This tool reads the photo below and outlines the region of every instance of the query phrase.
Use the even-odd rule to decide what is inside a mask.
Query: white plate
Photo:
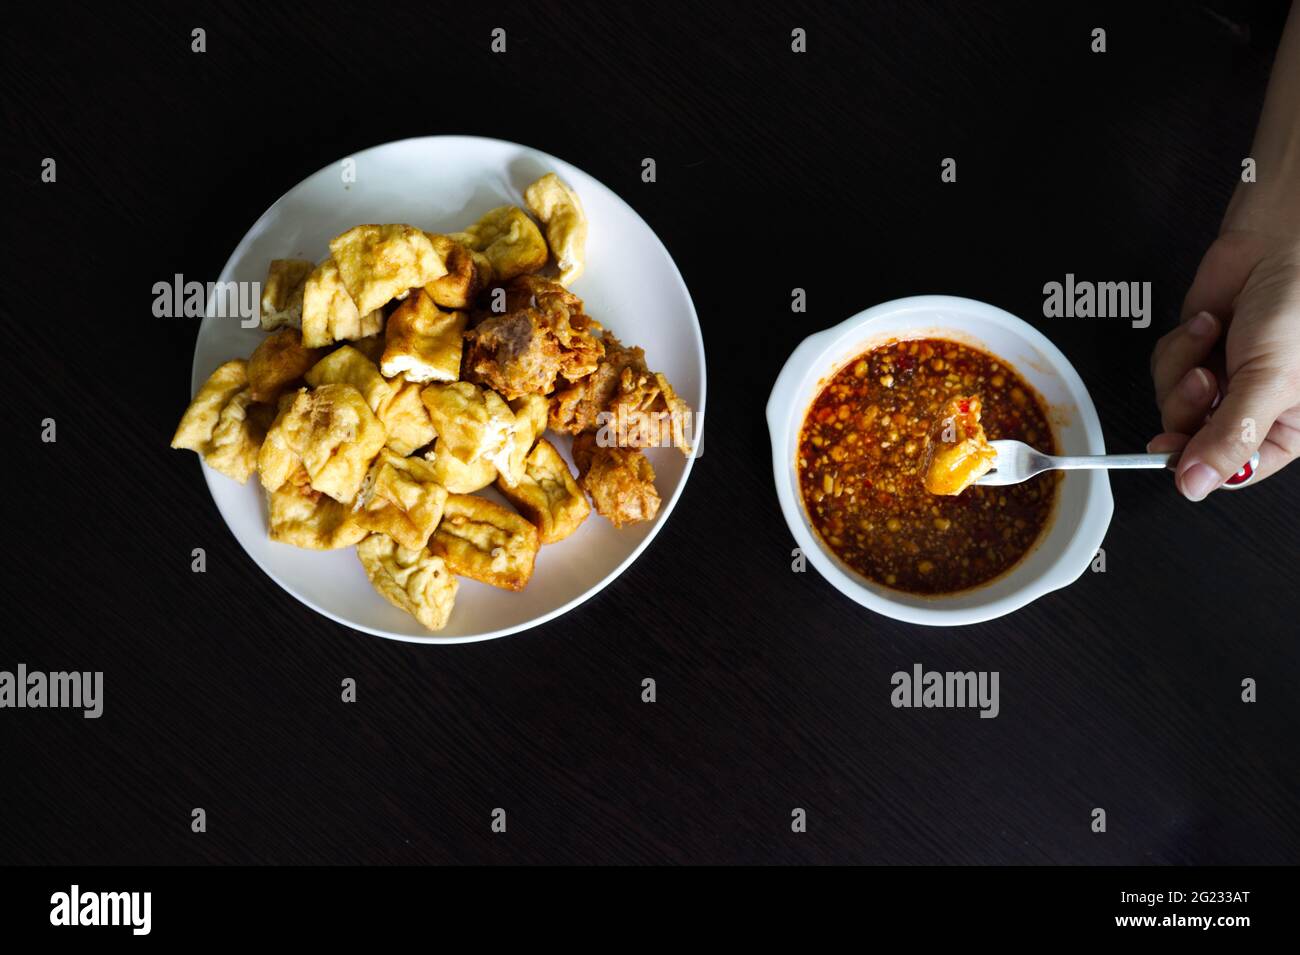
[[[643,346],[649,366],[664,373],[693,410],[704,412],[705,364],[702,337],[692,300],[671,257],[647,224],[611,190],[577,168],[544,153],[507,142],[476,137],[440,136],[393,142],[355,154],[355,182],[343,183],[342,160],[318,171],[285,194],[251,227],[225,266],[219,281],[262,282],[271,258],[325,258],[330,238],[359,223],[404,222],[438,233],[459,230],[499,204],[522,204],[521,189],[544,173],[554,171],[578,192],[590,222],[586,270],[572,288],[585,302],[588,313],[628,344]],[[232,532],[253,560],[288,593],[327,617],[367,633],[412,642],[465,642],[488,639],[524,630],[565,613],[609,584],[645,549],[671,513],[693,463],[674,448],[648,450],[663,503],[655,521],[618,530],[594,513],[570,539],[541,548],[530,585],[516,594],[462,578],[454,612],[445,630],[433,635],[372,590],[353,549],[316,553],[269,541],[263,493],[255,476],[244,486],[203,467],[215,503]],[[195,348],[192,394],[221,362],[250,354],[265,333],[241,327],[238,318],[216,318],[210,310],[200,327]],[[567,456],[568,440],[553,440]]]

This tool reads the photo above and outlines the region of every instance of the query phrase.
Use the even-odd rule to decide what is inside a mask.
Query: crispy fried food
[[[446,235],[428,234],[435,249],[442,257],[447,270],[446,274],[425,285],[424,289],[438,306],[449,309],[458,310],[468,308],[493,279],[493,269],[490,261],[485,255]]]
[[[498,470],[492,459],[480,458],[468,464],[462,462],[447,450],[439,451],[440,442],[424,456],[433,466],[436,479],[452,494],[470,494],[490,485],[498,478]]]
[[[448,492],[437,480],[432,464],[419,458],[406,458],[382,449],[369,471],[355,507],[354,520],[366,530],[385,533],[406,548],[418,550],[424,547],[442,515]]]
[[[367,575],[377,592],[395,606],[410,614],[429,630],[436,631],[445,627],[453,608],[459,583],[442,558],[431,554],[425,549],[407,549],[386,535],[377,533],[369,536],[357,546],[357,553]]]
[[[504,589],[518,591],[526,586],[531,576],[539,544],[539,534],[534,525],[506,507],[473,495],[452,494],[447,499],[442,519],[429,543],[430,552],[443,557],[452,572]]]
[[[281,411],[263,443],[258,461],[263,486],[270,492],[278,490],[302,464],[308,474],[312,488],[346,504],[352,503],[361,487],[371,462],[385,444],[385,429],[356,388],[347,384],[325,384],[310,391],[303,389],[283,402]]]
[[[548,244],[560,271],[558,282],[565,286],[571,285],[582,273],[585,262],[585,246],[588,229],[586,216],[577,194],[553,173],[549,173],[527,187],[524,193],[525,203],[531,213],[543,223]]]
[[[541,544],[548,544],[562,540],[574,532],[590,512],[590,506],[562,457],[550,442],[542,437],[527,457],[524,474],[514,487],[499,479],[497,483],[498,490],[530,521],[538,528]]]
[[[361,312],[343,284],[337,262],[331,257],[320,263],[306,279],[302,312],[302,340],[306,347],[324,347],[336,341],[362,339],[376,334],[383,328],[383,313],[378,309]]]
[[[280,328],[262,340],[248,360],[247,369],[250,390],[255,401],[263,403],[274,404],[282,393],[297,383],[321,357],[322,350],[305,348],[302,344],[300,333],[296,328]]]
[[[692,450],[686,438],[686,423],[691,409],[678,397],[663,374],[638,371],[629,367],[622,370],[618,389],[608,407],[608,415],[600,429],[604,437],[603,443],[621,447],[647,448],[673,445],[688,456]]]
[[[597,335],[602,328],[582,311],[582,301],[557,283],[539,276],[522,276],[506,287],[505,313],[481,312],[472,330],[465,335],[470,344],[464,364],[466,377],[495,389],[509,399],[526,394],[549,394],[554,388],[559,375],[572,382],[594,372],[606,348]]]
[[[300,467],[290,478],[268,496],[268,515],[269,535],[272,540],[305,549],[330,550],[351,546],[364,538],[368,532],[354,520],[351,508],[313,489],[305,470]]]
[[[391,378],[388,383],[393,389],[393,395],[377,414],[387,433],[386,447],[404,457],[429,444],[436,438],[436,432],[421,397],[422,385]]]
[[[613,334],[605,330],[603,337],[604,354],[591,374],[558,391],[553,395],[549,425],[552,430],[574,434],[596,429],[599,425],[599,415],[608,410],[610,404],[619,391],[623,371],[630,368],[637,373],[648,373],[643,348],[623,346]]]
[[[504,282],[523,274],[535,272],[546,264],[549,254],[545,240],[535,223],[517,206],[502,206],[488,212],[475,224],[463,232],[451,234],[447,237],[483,254],[491,265],[494,279]]]
[[[400,377],[412,382],[453,381],[459,379],[464,331],[468,316],[462,312],[442,312],[424,289],[416,289],[388,318],[385,335],[386,342],[381,364],[383,374],[391,379]]]
[[[270,262],[266,281],[263,285],[260,307],[260,320],[262,329],[269,331],[284,326],[301,328],[305,281],[314,268],[314,264],[310,260],[277,259]]]
[[[654,486],[654,470],[640,449],[600,447],[595,434],[585,432],[574,439],[573,456],[579,471],[578,483],[590,496],[597,512],[606,518],[616,527],[653,519],[660,505],[660,498]]]
[[[306,372],[305,379],[312,388],[328,384],[342,384],[351,385],[360,393],[373,412],[377,414],[388,405],[394,395],[394,387],[380,373],[378,368],[364,354],[354,347],[345,345],[329,353]]]
[[[996,460],[997,452],[988,442],[981,422],[982,402],[978,396],[958,397],[949,400],[937,417],[926,453],[923,482],[928,492],[938,495],[958,495],[991,469]]]
[[[330,241],[331,255],[337,263],[343,285],[362,314],[378,309],[395,298],[404,297],[410,289],[426,285],[446,274],[448,268],[426,233],[408,224],[368,225],[358,225]]]
[[[195,450],[215,470],[244,484],[255,469],[266,429],[259,420],[248,383],[246,361],[237,358],[218,367],[206,381],[185,412],[171,442],[173,448]]]
[[[493,459],[502,483],[512,486],[523,478],[526,458],[537,440],[546,430],[549,404],[543,396],[529,393],[508,403],[515,416],[515,422],[508,435],[505,445]]]
[[[351,346],[355,348],[378,367],[381,361],[385,345],[385,335],[380,333],[351,341]]]
[[[506,449],[509,436],[516,423],[514,413],[500,395],[468,382],[432,383],[420,393],[438,435],[439,453],[449,453],[465,464],[472,464],[481,459],[494,459]]]

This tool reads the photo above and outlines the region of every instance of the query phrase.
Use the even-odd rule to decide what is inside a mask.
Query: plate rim
[[[318,614],[355,631],[393,641],[421,645],[452,645],[483,642],[532,630],[571,611],[604,590],[644,553],[666,524],[688,482],[704,438],[705,408],[707,396],[707,362],[702,328],[694,301],[677,264],[660,237],[632,205],[606,184],[577,165],[545,151],[508,140],[469,134],[450,133],[408,137],[370,146],[323,165],[288,188],[253,221],[225,261],[217,280],[224,283],[252,240],[258,227],[289,195],[309,181],[347,158],[357,159],[376,151],[430,141],[470,140],[513,149],[578,170],[627,209],[651,237],[665,259],[685,299],[694,330],[694,342],[700,369],[700,395],[695,436],[695,451],[687,457],[682,475],[669,498],[662,504],[656,522],[639,544],[613,569],[585,591],[560,606],[528,621],[480,634],[444,637],[435,632],[419,635],[395,633],[348,620],[324,608],[287,585],[246,546],[232,528],[215,497],[214,480],[231,480],[207,467],[200,456],[197,460],[213,503],[228,532],[253,563],[284,592]],[[195,337],[191,376],[191,397],[208,377],[198,369],[198,343],[205,323],[213,318],[214,301],[209,300]]]

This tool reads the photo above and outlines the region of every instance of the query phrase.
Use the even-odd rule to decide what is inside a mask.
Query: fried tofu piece
[[[385,345],[385,334],[375,334],[351,341],[351,346],[355,348],[378,367],[381,361]]]
[[[407,549],[417,550],[424,548],[442,516],[448,492],[437,480],[432,464],[420,458],[406,458],[383,449],[372,465],[356,504],[354,520],[367,530],[386,534]]]
[[[662,502],[654,485],[654,470],[640,449],[605,447],[598,444],[595,433],[585,432],[574,439],[573,456],[579,471],[578,483],[590,496],[596,511],[617,527],[653,519]]]
[[[561,455],[550,442],[542,437],[526,458],[524,474],[513,487],[500,479],[497,483],[498,490],[538,529],[541,544],[549,544],[564,539],[575,531],[590,513],[590,506]]]
[[[471,464],[481,459],[492,460],[502,453],[516,424],[514,412],[497,393],[464,381],[430,384],[420,393],[438,436],[439,452],[453,454],[461,463]]]
[[[605,345],[597,336],[602,327],[583,312],[581,300],[555,282],[539,276],[523,276],[506,287],[506,312],[481,312],[474,326],[466,335],[468,349],[463,366],[466,378],[484,384],[511,400],[525,394],[549,394],[555,387],[558,376],[573,381],[593,373],[604,353]]]
[[[299,465],[305,468],[312,488],[342,503],[351,504],[357,496],[371,463],[385,443],[386,435],[384,428],[358,390],[349,384],[326,384],[309,391],[304,388],[286,400],[263,444],[258,461],[263,486],[270,492],[278,490],[296,471]]]
[[[313,489],[305,470],[300,468],[275,491],[268,494],[268,523],[269,537],[274,541],[310,550],[333,550],[351,546],[362,540],[368,532],[354,520],[351,507]]]
[[[249,385],[254,401],[270,404],[275,403],[283,392],[294,386],[321,357],[323,353],[320,349],[310,349],[303,346],[298,329],[285,327],[278,330],[263,339],[248,359],[247,370]]]
[[[491,485],[498,477],[497,467],[490,458],[480,458],[468,464],[462,462],[447,450],[440,450],[441,442],[424,456],[431,463],[437,480],[452,494],[470,494]]]
[[[981,423],[982,403],[978,396],[951,398],[937,417],[927,450],[922,482],[928,492],[938,495],[958,495],[991,469],[996,460],[997,452],[988,442]]]
[[[504,506],[473,495],[453,494],[448,497],[442,519],[429,543],[430,553],[443,557],[450,571],[503,589],[517,591],[524,589],[530,579],[539,545],[539,533],[533,524]]]
[[[537,271],[546,264],[549,254],[545,240],[537,226],[522,210],[515,206],[502,206],[488,212],[476,223],[463,232],[451,234],[448,238],[482,254],[491,265],[494,279],[504,282],[521,275]]]
[[[505,445],[493,460],[502,483],[512,487],[523,478],[526,458],[539,438],[546,431],[549,403],[543,396],[529,393],[508,403],[515,416],[515,423],[509,434]]]
[[[620,377],[619,387],[608,406],[608,414],[600,430],[606,433],[605,443],[620,447],[648,448],[673,445],[688,456],[692,450],[685,436],[690,408],[677,395],[664,376],[656,372],[644,372],[624,367]]]
[[[411,615],[430,631],[441,630],[450,618],[458,588],[458,582],[441,557],[433,555],[424,549],[407,549],[387,535],[378,533],[369,536],[357,546],[358,556],[369,579],[378,593],[395,606]]]
[[[256,408],[248,385],[247,362],[237,359],[220,365],[205,382],[185,412],[171,442],[173,448],[195,450],[215,470],[244,484],[256,468],[260,449],[265,435],[265,429],[254,412]]]
[[[599,425],[599,415],[606,411],[619,391],[624,370],[631,369],[638,374],[649,373],[641,347],[625,347],[607,330],[603,335],[603,355],[592,374],[557,391],[552,397],[549,426],[552,430],[574,434],[596,429]]]
[[[337,263],[342,282],[360,312],[364,314],[380,308],[395,298],[404,297],[412,288],[421,287],[445,275],[447,271],[444,261],[425,232],[410,225],[401,224],[355,226],[330,241],[331,256]]]
[[[274,259],[269,265],[267,278],[263,285],[260,306],[260,321],[262,329],[269,331],[282,327],[301,328],[305,285],[306,280],[315,267],[311,261],[294,259]]]
[[[446,274],[425,285],[424,289],[436,305],[446,309],[459,310],[469,308],[478,296],[492,281],[494,276],[491,263],[485,255],[446,235],[429,234],[429,238],[437,252],[442,256],[446,269]]]
[[[411,382],[456,381],[460,376],[463,336],[468,316],[463,312],[442,312],[424,289],[417,289],[389,316],[385,333],[385,347],[380,365],[383,374],[389,378],[403,378]]]
[[[377,414],[388,405],[394,395],[394,387],[380,373],[379,369],[359,350],[351,346],[343,346],[331,352],[310,368],[305,374],[306,381],[312,388],[328,384],[345,384],[354,387],[362,396],[373,412]]]
[[[302,340],[306,347],[323,347],[338,341],[361,339],[378,334],[383,327],[383,313],[379,309],[360,311],[343,283],[338,265],[332,257],[317,265],[305,282],[302,315]]]
[[[588,229],[587,218],[577,194],[554,173],[549,173],[527,187],[524,193],[525,203],[531,213],[543,224],[548,245],[560,271],[558,281],[568,287],[581,275],[585,264],[585,247]]]
[[[393,390],[392,398],[376,413],[387,432],[386,447],[404,458],[431,443],[436,437],[436,431],[421,397],[422,385],[393,379],[388,382]]]

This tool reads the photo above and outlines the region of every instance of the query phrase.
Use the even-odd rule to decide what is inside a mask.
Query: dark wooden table
[[[792,540],[775,502],[763,409],[775,374],[798,341],[878,301],[936,291],[983,299],[1028,319],[1059,345],[1088,382],[1112,450],[1139,450],[1159,428],[1146,366],[1154,340],[1172,320],[1247,156],[1284,5],[860,4],[850,17],[788,5],[603,7],[572,3],[374,13],[364,6],[237,4],[190,13],[42,7],[43,23],[5,36],[6,410],[8,493],[1,668],[104,670],[106,706],[98,721],[59,711],[0,711],[0,861],[28,863],[489,862],[1280,863],[1300,858],[1298,467],[1247,491],[1189,505],[1161,473],[1118,475],[1105,574],[1093,574],[1005,619],[949,632],[898,624],[849,603],[814,572],[791,573]],[[662,237],[694,294],[709,354],[708,446],[667,526],[631,569],[583,607],[520,636],[463,647],[419,647],[366,637],[311,613],[259,572],[225,528],[190,456],[166,448],[188,394],[195,321],[152,317],[152,284],[176,274],[213,280],[243,232],[276,197],[315,169],[372,144],[446,131],[524,142],[568,159],[618,191]],[[1000,671],[1001,716],[981,721],[972,710],[893,710],[889,675],[912,666]],[[1042,319],[1042,285],[1065,276],[1152,282],[1156,320],[1144,331],[1121,320]],[[940,159],[958,158],[958,183],[940,183]],[[507,54],[489,53],[489,31],[507,28]],[[43,418],[57,419],[57,444],[36,440]],[[807,288],[808,313],[790,313],[794,286]],[[193,547],[207,549],[207,574],[190,572]],[[1096,26],[1107,29],[1108,53],[1088,51]],[[207,52],[191,53],[191,28],[207,29]],[[657,159],[658,182],[640,182],[644,156]],[[57,183],[39,181],[45,156],[57,158]],[[808,53],[790,52],[793,28],[807,30]],[[507,834],[490,832],[494,808],[508,810]],[[340,702],[342,679],[358,681],[357,703]],[[1258,680],[1258,703],[1240,701],[1245,677]],[[207,833],[191,833],[192,808],[206,809]],[[643,678],[657,680],[658,702],[641,703]],[[1093,807],[1107,810],[1107,832],[1090,831]],[[807,833],[791,832],[793,808],[807,810]]]

